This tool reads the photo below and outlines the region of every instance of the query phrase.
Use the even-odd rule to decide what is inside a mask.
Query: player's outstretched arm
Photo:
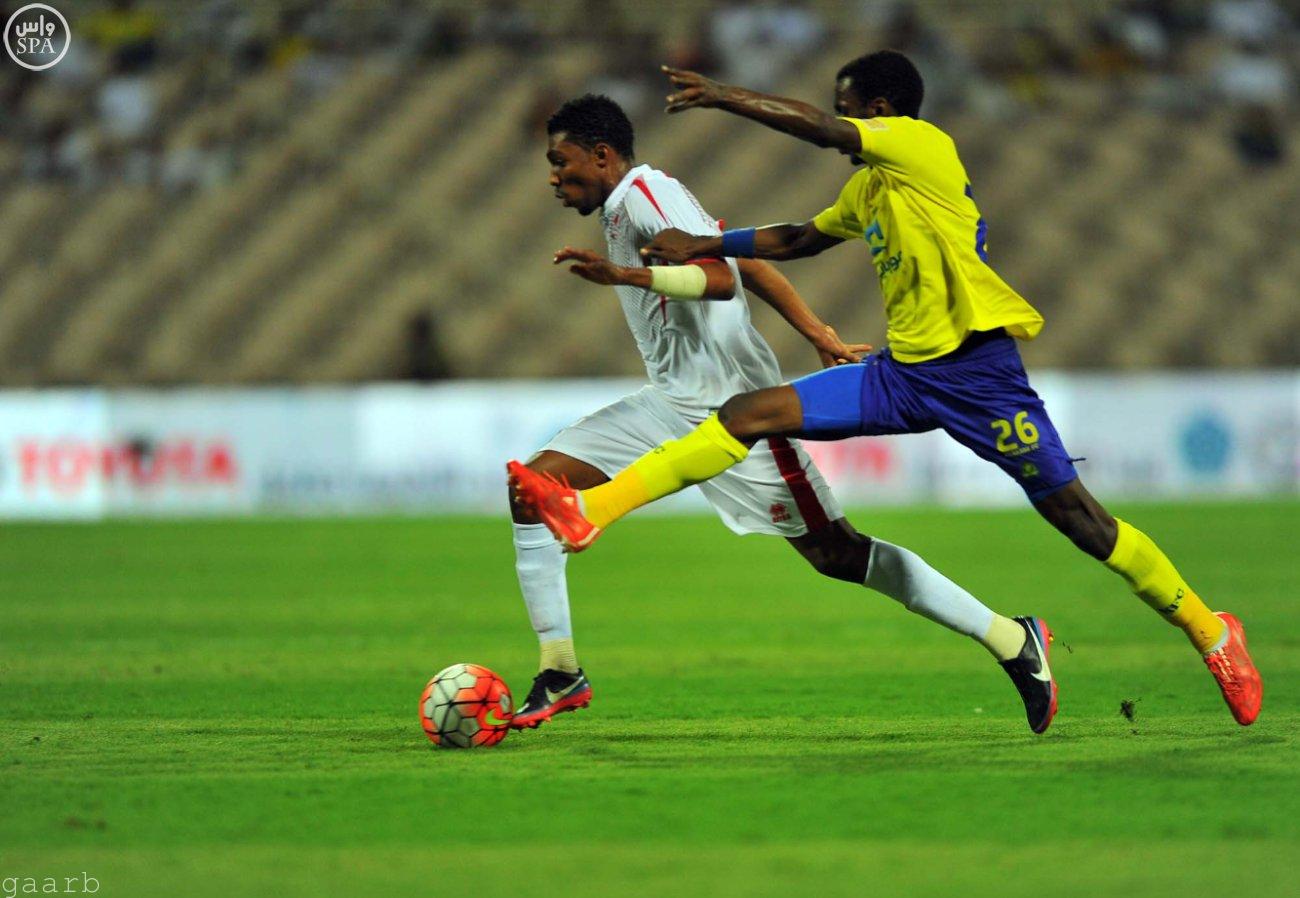
[[[759,258],[779,261],[813,256],[844,241],[840,238],[824,234],[811,221],[801,224],[778,224],[760,228],[729,231],[719,236],[697,236],[672,228],[659,232],[648,245],[640,250],[643,259],[657,258],[672,262],[683,262],[694,258],[713,257]]]
[[[688,266],[669,267],[625,267],[616,265],[594,251],[565,247],[556,253],[553,260],[555,265],[572,260],[569,270],[576,275],[597,284],[608,285],[626,285],[653,290],[670,298],[684,300],[728,300],[734,296],[736,288],[735,280],[729,267],[724,263],[717,260]]]
[[[845,344],[831,327],[820,320],[803,299],[791,282],[772,265],[764,261],[749,259],[737,260],[743,284],[774,309],[816,349],[824,367],[860,361],[861,355],[872,350],[869,344]]]
[[[793,99],[764,94],[743,88],[719,83],[694,72],[662,66],[677,91],[667,97],[667,113],[673,114],[692,108],[716,108],[745,117],[823,148],[835,148],[844,152],[856,153],[862,149],[862,139],[856,127],[809,104]]]

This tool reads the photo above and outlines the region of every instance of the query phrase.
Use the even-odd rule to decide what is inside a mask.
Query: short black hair
[[[606,143],[626,159],[634,158],[634,139],[633,126],[621,107],[613,100],[606,96],[589,93],[566,102],[550,116],[547,122],[547,134],[552,135],[563,132],[568,140],[591,151],[598,143]]]
[[[918,118],[924,94],[923,80],[916,66],[902,53],[891,50],[884,50],[861,56],[844,65],[835,76],[837,81],[846,78],[851,79],[849,88],[858,99],[865,103],[879,97],[886,98],[900,115]]]

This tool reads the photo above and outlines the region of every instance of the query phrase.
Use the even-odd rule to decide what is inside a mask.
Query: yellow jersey
[[[864,239],[869,247],[882,289],[888,324],[887,336],[893,356],[903,362],[921,362],[954,351],[973,332],[1003,328],[1016,338],[1031,339],[1042,329],[1043,317],[986,264],[985,225],[975,204],[969,182],[951,137],[931,124],[908,117],[879,117],[870,119],[843,118],[858,128],[862,145],[859,155],[867,165],[847,182],[835,203],[812,219],[815,227],[824,234],[848,240]]]

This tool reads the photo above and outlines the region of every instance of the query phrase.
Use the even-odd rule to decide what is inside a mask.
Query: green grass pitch
[[[1252,729],[1236,727],[1186,640],[1028,512],[857,511],[858,527],[912,547],[1002,611],[1044,615],[1059,635],[1052,658],[1062,690],[1060,715],[1046,737],[1029,734],[1013,689],[982,649],[869,592],[817,578],[781,540],[731,536],[713,519],[632,518],[568,566],[579,648],[596,690],[592,707],[478,752],[437,751],[423,737],[416,699],[431,673],[457,660],[484,663],[503,675],[522,699],[535,665],[535,642],[515,586],[509,530],[504,520],[233,521],[2,526],[0,535],[0,877],[95,876],[102,896],[359,895],[1126,895],[1292,895],[1300,852],[1300,623],[1297,619],[1297,503],[1128,506],[1117,510],[1153,535],[1212,604],[1241,614],[1266,681],[1265,711]],[[1121,700],[1136,701],[1134,721],[1120,715]]]

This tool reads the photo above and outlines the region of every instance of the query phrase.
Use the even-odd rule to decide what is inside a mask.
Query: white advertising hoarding
[[[111,478],[115,459],[106,457],[102,438],[107,429],[105,393],[91,390],[65,390],[57,391],[11,391],[0,393],[0,515],[15,517],[95,518],[101,515],[104,505],[104,481]]]
[[[118,515],[182,515],[267,513],[504,512],[504,460],[527,457],[566,424],[641,386],[630,379],[532,382],[456,382],[433,386],[390,384],[350,388],[174,391],[100,390],[0,391],[0,516],[10,518],[90,518]],[[1263,497],[1296,494],[1299,444],[1300,376],[1296,372],[1075,375],[1037,373],[1036,385],[1092,491],[1107,498]],[[996,469],[938,432],[809,444],[810,451],[844,502],[869,505],[917,503],[1004,505],[1024,502],[1018,487]],[[665,508],[704,508],[693,490]]]

